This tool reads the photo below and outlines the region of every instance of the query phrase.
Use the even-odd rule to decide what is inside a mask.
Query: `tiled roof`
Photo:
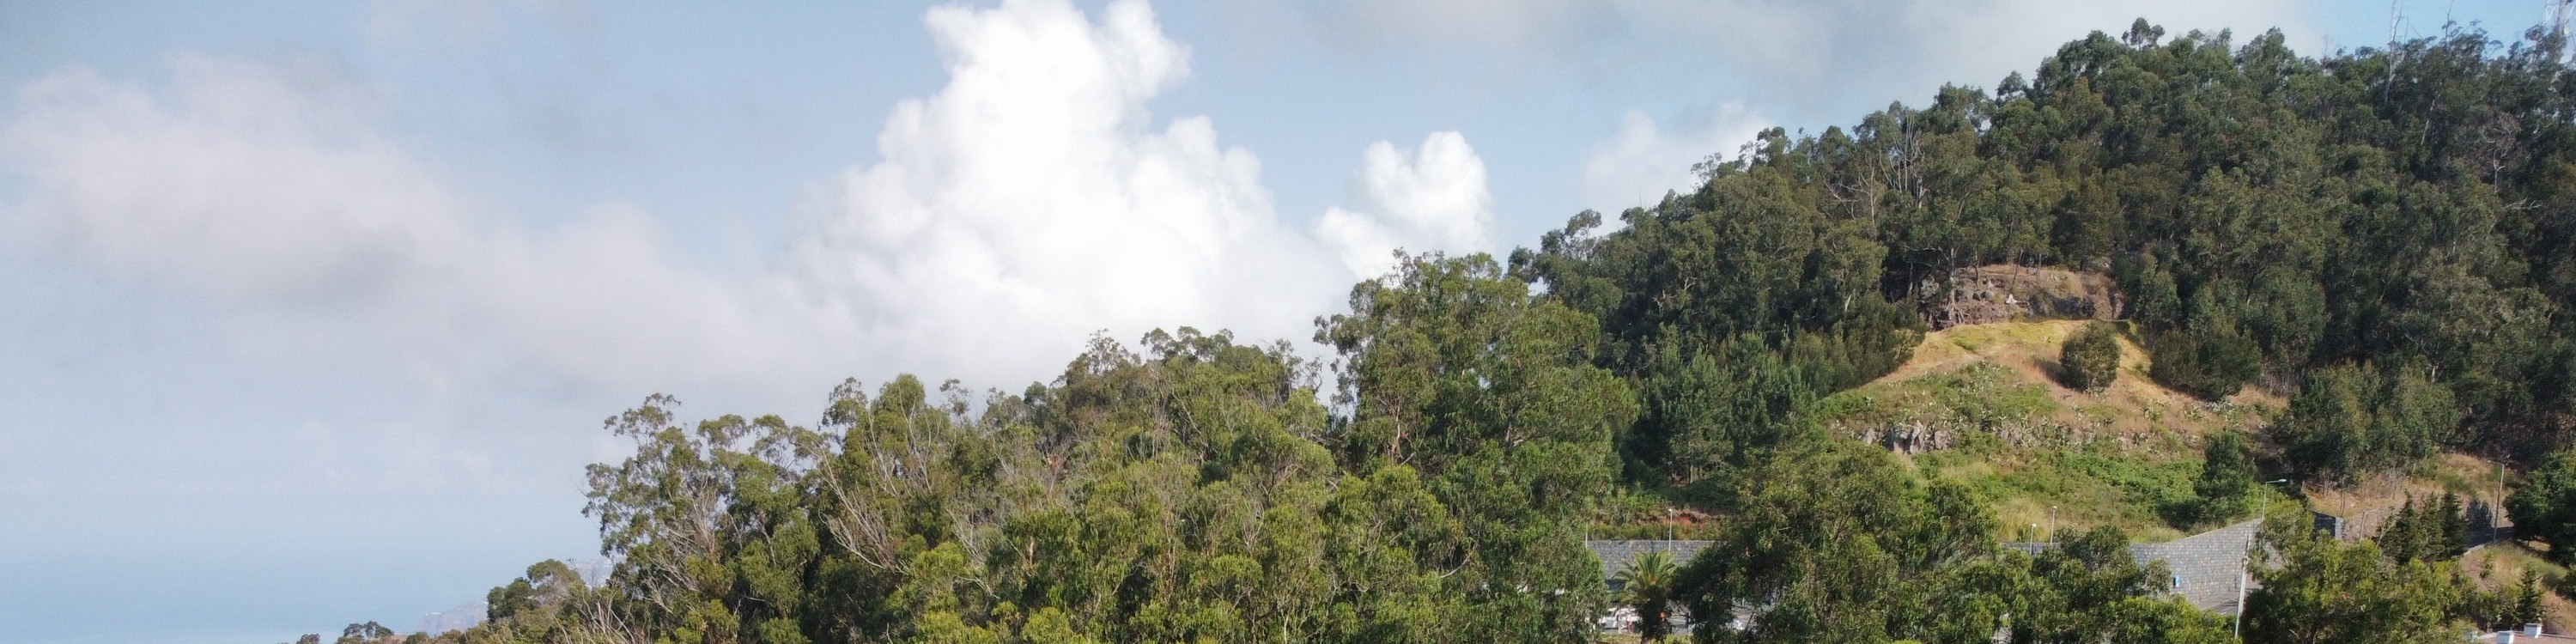
[[[2142,565],[2154,561],[2163,560],[2174,576],[2174,592],[2194,606],[2226,615],[2238,613],[2240,592],[2250,581],[2244,578],[2246,560],[2261,522],[2253,520],[2163,543],[2132,545],[2130,555]]]
[[[2163,543],[2132,544],[2127,551],[2141,566],[2162,560],[2172,574],[2170,590],[2195,607],[2231,616],[2239,610],[2240,583],[2251,583],[2243,578],[2247,553],[2252,547],[2260,520],[2241,523]],[[1678,566],[1685,563],[1709,545],[1710,541],[1620,540],[1585,541],[1585,545],[1601,562],[1605,579],[1615,576],[1622,566],[1645,553],[1659,551],[1670,553]],[[2004,543],[2003,548],[2035,554],[2054,545],[2047,543]]]

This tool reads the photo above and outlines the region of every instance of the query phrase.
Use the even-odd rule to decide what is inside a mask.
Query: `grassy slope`
[[[2101,393],[2071,391],[2055,380],[2057,347],[2084,322],[2044,321],[1960,326],[1928,334],[1911,360],[1884,378],[1827,400],[1824,418],[1837,432],[1854,436],[1882,435],[1893,429],[1923,436],[1910,458],[1918,467],[1972,486],[1994,503],[2008,535],[2032,539],[2049,529],[2117,524],[2142,540],[2161,540],[2184,534],[2166,518],[2190,498],[2204,437],[2222,429],[2256,430],[2282,405],[2280,399],[2251,389],[2222,404],[2205,403],[2155,385],[2146,376],[2145,352],[2125,340],[2121,377]]]
[[[2222,403],[2205,402],[2155,384],[2147,375],[2148,355],[2124,337],[2122,367],[2114,385],[2094,394],[2065,388],[2056,379],[2058,346],[2086,322],[2063,320],[1966,325],[1928,333],[1907,362],[1879,380],[1824,400],[1819,414],[1830,429],[1845,436],[1885,435],[1891,428],[1938,436],[1916,444],[1907,457],[1919,469],[1969,485],[1994,505],[2008,539],[2037,540],[2050,529],[2118,525],[2141,541],[2165,541],[2208,526],[2176,525],[2171,518],[2190,499],[2206,438],[2219,430],[2260,431],[2286,404],[2282,397],[2251,387]],[[2468,498],[2492,499],[2497,483],[2491,462],[2447,453],[2404,476],[2365,481],[2346,489],[2311,488],[2301,491],[2318,510],[2347,517],[2348,534],[2368,535],[2410,495],[2423,499],[2449,490]],[[1703,538],[1714,523],[1687,510],[1674,489],[1624,491],[1614,497],[1595,538]]]
[[[2461,567],[2480,588],[2490,590],[2517,587],[2526,568],[2537,574],[2545,588],[2554,580],[2569,573],[2567,569],[2542,558],[2541,554],[2520,543],[2508,542],[2491,544],[2473,549],[2462,557]],[[2553,593],[2543,593],[2544,620],[2550,633],[2564,633],[2576,625],[2567,620],[2576,616],[2576,604]]]
[[[2347,518],[2347,534],[2373,534],[2408,498],[2431,499],[2447,492],[2457,494],[2465,500],[2493,504],[2500,498],[2501,473],[2495,463],[2462,454],[2446,453],[2414,467],[2404,476],[2392,475],[2365,479],[2342,489],[2311,488],[2305,491],[2313,509]]]

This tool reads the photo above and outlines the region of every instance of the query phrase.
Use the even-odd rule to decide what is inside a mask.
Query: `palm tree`
[[[1676,569],[1673,559],[1668,553],[1657,551],[1646,553],[1627,562],[1614,577],[1621,585],[1620,601],[1635,611],[1639,618],[1637,630],[1641,642],[1657,642],[1670,635],[1670,592]]]

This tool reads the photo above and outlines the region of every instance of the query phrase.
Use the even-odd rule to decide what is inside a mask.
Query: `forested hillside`
[[[2307,477],[2353,477],[2451,446],[2527,464],[2567,442],[2571,359],[2563,307],[2576,289],[2576,131],[2569,119],[2576,97],[2552,39],[2503,47],[2474,32],[2317,60],[2295,56],[2273,32],[2239,45],[2200,33],[2160,43],[2161,30],[2141,24],[2119,39],[2098,32],[1987,92],[1952,86],[1921,109],[1893,106],[1850,127],[1797,136],[1772,129],[1740,156],[1702,165],[1708,185],[1620,215],[1616,231],[1588,212],[1512,258],[1515,271],[1547,287],[1552,298],[1604,320],[1604,365],[1638,383],[1644,415],[1620,445],[1631,475],[1690,479],[1750,462],[1802,402],[1867,381],[1901,361],[1920,313],[1955,268],[2000,263],[2062,266],[2114,275],[2163,384],[2213,400],[2249,385],[2304,392],[2276,436],[2292,469]],[[2368,408],[2369,422],[2328,413],[2335,406]]]
[[[1587,211],[1507,259],[1421,256],[1352,289],[1349,310],[1316,321],[1326,357],[1189,329],[1148,335],[1134,348],[1104,337],[1052,381],[1012,393],[900,380],[832,389],[818,424],[728,416],[688,424],[663,396],[608,421],[636,455],[591,469],[591,506],[617,572],[598,589],[542,566],[493,593],[492,621],[445,641],[909,642],[1584,642],[1611,604],[1688,607],[1703,641],[2127,642],[2235,640],[2226,619],[2161,596],[2165,574],[2127,559],[2122,521],[2201,525],[2272,511],[2270,565],[2247,604],[2243,641],[2454,641],[2463,630],[2535,620],[2542,578],[2494,591],[2471,586],[2449,549],[2316,540],[2293,503],[2258,504],[2258,480],[2287,477],[2323,490],[2409,469],[2448,449],[2534,471],[2513,512],[2544,549],[2576,506],[2576,456],[2566,456],[2575,399],[2576,85],[2553,34],[2504,45],[2476,31],[2311,59],[2295,55],[2277,33],[2167,37],[2142,21],[2118,38],[2097,32],[1988,90],[1950,86],[1924,107],[1895,106],[1819,133],[1768,131],[1741,153],[1711,157],[1699,189],[1608,218]],[[1959,269],[2000,263],[2110,275],[2120,320],[2049,330],[2067,401],[2135,395],[2120,379],[2212,415],[2143,476],[2182,506],[2050,535],[2027,534],[2005,488],[1954,472],[1991,451],[1920,460],[1838,430],[1907,395],[1980,414],[2034,399],[2015,381],[1877,381],[1915,356]],[[1643,524],[1715,541],[1697,557],[1613,595],[1582,539],[1634,532]],[[2445,543],[2456,514],[2406,523],[2404,544]],[[1996,547],[2014,535],[2061,543],[2036,555]],[[2250,388],[2278,406],[2208,406]],[[2035,419],[2090,403],[2013,410]]]

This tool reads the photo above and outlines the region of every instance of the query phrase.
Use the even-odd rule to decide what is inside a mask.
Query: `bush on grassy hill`
[[[2089,392],[2097,392],[2109,386],[2116,378],[2122,350],[2117,339],[2118,332],[2111,324],[2097,322],[2089,324],[2065,341],[2061,348],[2060,361],[2060,377],[2066,386]]]

